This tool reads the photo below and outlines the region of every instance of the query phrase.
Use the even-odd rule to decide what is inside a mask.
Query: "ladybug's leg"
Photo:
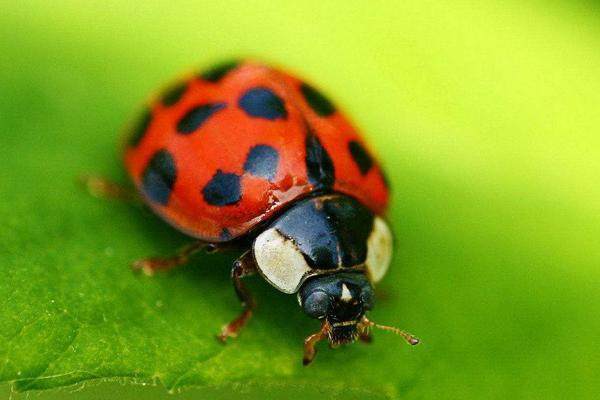
[[[231,276],[235,291],[244,308],[243,312],[235,319],[223,327],[221,332],[217,337],[220,341],[225,342],[228,337],[237,337],[238,333],[246,324],[252,315],[255,305],[254,299],[242,281],[242,278],[253,274],[257,272],[253,257],[250,251],[246,251],[239,259],[234,262],[231,272]]]
[[[132,265],[133,269],[142,271],[147,275],[151,276],[157,271],[165,271],[187,263],[191,255],[205,248],[208,251],[214,251],[215,245],[201,241],[196,241],[182,248],[174,256],[162,258],[158,257],[148,258],[137,260]]]
[[[83,175],[79,177],[79,181],[90,194],[95,197],[120,200],[138,203],[143,201],[135,189],[99,176],[89,175]]]
[[[358,327],[358,339],[362,342],[368,344],[372,342],[372,336],[370,330],[370,326],[359,322]]]
[[[307,365],[312,362],[316,354],[316,349],[315,347],[318,342],[328,337],[328,334],[331,328],[330,324],[326,321],[324,321],[320,330],[317,332],[307,337],[304,342],[304,350],[303,365]]]
[[[372,342],[372,334],[371,336],[370,332],[362,332],[360,333],[359,334],[359,340],[364,343],[368,344]]]

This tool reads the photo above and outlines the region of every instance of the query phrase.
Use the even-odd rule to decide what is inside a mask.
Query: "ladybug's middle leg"
[[[239,259],[234,262],[231,272],[231,276],[234,286],[235,291],[244,308],[243,312],[239,316],[223,327],[221,332],[217,337],[220,341],[225,342],[228,337],[237,337],[238,333],[246,324],[251,317],[255,306],[254,299],[242,281],[242,278],[256,273],[257,269],[251,252],[247,250]]]
[[[202,241],[196,241],[180,249],[174,256],[168,257],[158,257],[146,258],[135,261],[132,265],[133,269],[142,271],[147,275],[151,276],[157,271],[165,271],[187,263],[192,255],[204,249],[208,251],[214,251],[215,245]]]

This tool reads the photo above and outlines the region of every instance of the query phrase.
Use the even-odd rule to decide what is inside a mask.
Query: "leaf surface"
[[[586,3],[450,2],[386,2],[377,7],[336,2],[290,2],[286,4],[222,2],[211,4],[156,2],[144,6],[112,1],[95,4],[66,1],[56,5],[36,1],[4,5],[0,23],[0,272],[0,379],[19,391],[40,390],[103,380],[161,384],[171,391],[192,387],[210,387],[213,393],[245,392],[261,398],[287,393],[349,398],[592,398],[599,390],[598,333],[600,237],[600,138],[600,62],[597,7]],[[303,316],[294,297],[278,293],[258,278],[249,281],[260,305],[255,317],[240,337],[223,347],[213,335],[240,310],[227,275],[234,255],[199,255],[185,268],[151,278],[133,274],[127,266],[138,257],[170,254],[188,240],[142,209],[90,197],[73,183],[79,173],[96,172],[125,182],[118,146],[121,128],[146,95],[192,64],[205,65],[248,53],[286,65],[317,84],[358,123],[382,158],[395,193],[389,216],[399,245],[390,272],[378,288],[379,298],[371,319],[407,328],[424,341],[413,349],[384,332],[376,332],[372,346],[357,344],[332,351],[322,345],[315,363],[306,369],[301,366],[302,340],[319,325]]]

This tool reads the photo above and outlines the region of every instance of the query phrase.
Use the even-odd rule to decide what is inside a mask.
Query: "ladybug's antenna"
[[[394,333],[404,338],[408,344],[412,345],[416,345],[420,343],[419,339],[411,334],[400,329],[395,327],[388,326],[375,323],[369,320],[364,316],[361,322],[366,326],[373,327]]]

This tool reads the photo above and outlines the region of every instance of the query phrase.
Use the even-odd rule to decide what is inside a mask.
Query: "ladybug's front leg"
[[[372,343],[372,336],[370,332],[361,332],[360,334],[359,332],[359,337],[358,337],[361,342],[368,344]]]
[[[306,366],[312,362],[316,354],[316,347],[315,347],[318,342],[327,338],[331,327],[329,323],[324,319],[321,329],[317,332],[311,335],[306,338],[304,344],[304,348],[303,365]]]
[[[252,275],[257,272],[257,269],[251,252],[247,250],[239,259],[234,262],[231,272],[231,276],[235,291],[244,308],[243,312],[235,319],[223,327],[221,333],[217,337],[220,341],[225,342],[228,337],[237,337],[238,333],[246,324],[252,315],[255,305],[254,299],[244,284],[241,279],[247,276]]]

